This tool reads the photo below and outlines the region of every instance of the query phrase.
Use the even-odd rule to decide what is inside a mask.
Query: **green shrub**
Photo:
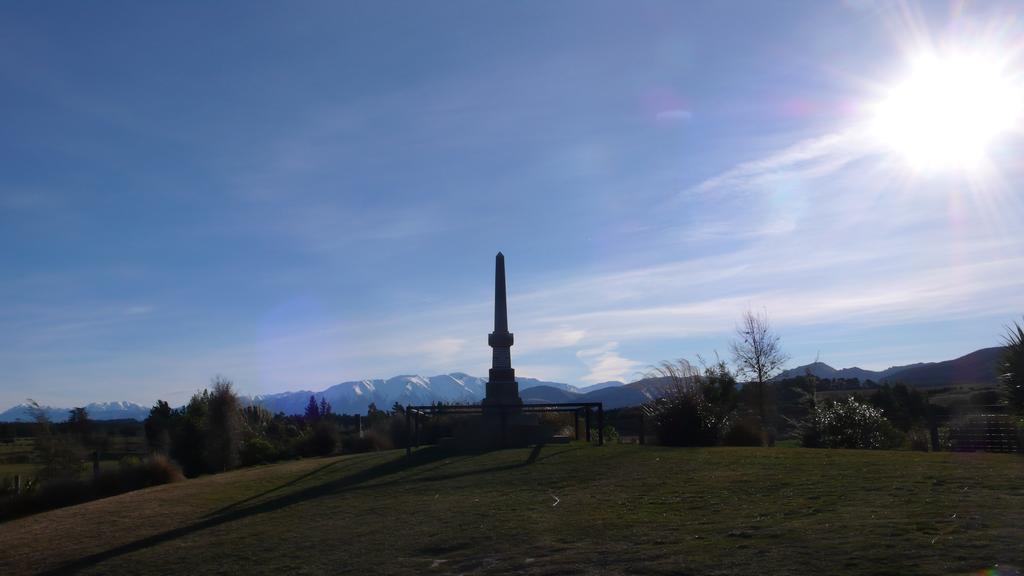
[[[765,435],[756,416],[752,414],[747,414],[731,418],[726,422],[724,427],[725,431],[722,437],[722,444],[726,446],[763,446],[766,442]]]
[[[616,428],[610,424],[606,424],[603,429],[604,430],[603,441],[606,443],[618,443],[620,436]],[[599,437],[599,431],[596,427],[590,429],[591,433],[591,439],[593,442],[597,442]]]
[[[905,447],[914,451],[921,451],[925,452],[930,451],[931,445],[931,440],[929,431],[922,428],[912,428],[906,435],[906,442]]]
[[[270,442],[263,438],[259,437],[253,437],[243,443],[240,455],[241,462],[243,466],[247,466],[272,462],[279,458],[279,452]]]
[[[891,447],[896,430],[887,421],[880,410],[850,397],[845,400],[820,404],[812,410],[802,430],[803,445],[809,447],[877,449]]]
[[[339,432],[337,424],[330,420],[322,419],[314,423],[312,433],[307,437],[305,453],[309,455],[324,456],[334,454],[339,444]]]
[[[141,464],[141,460],[136,456],[124,456],[118,461],[118,465],[120,469],[128,469],[137,467]]]
[[[908,435],[904,432],[892,424],[884,415],[880,424],[880,428],[882,439],[878,448],[882,449],[891,450],[899,449],[905,446],[908,441]]]

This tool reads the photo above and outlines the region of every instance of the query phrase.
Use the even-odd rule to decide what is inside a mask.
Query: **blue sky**
[[[325,388],[344,380],[457,371],[486,375],[494,252],[506,253],[514,365],[520,375],[581,384],[631,378],[657,360],[727,352],[735,323],[746,308],[767,310],[795,366],[815,360],[870,368],[946,359],[999,343],[1003,326],[1024,313],[1024,204],[1019,117],[986,148],[986,170],[920,170],[865,133],[872,102],[903,74],[919,46],[993,44],[1019,82],[1024,31],[1021,7],[1013,4],[846,2],[466,2],[138,3],[21,2],[0,7],[0,409],[30,397],[55,406],[106,400],[182,402],[217,373],[232,378],[243,393]]]

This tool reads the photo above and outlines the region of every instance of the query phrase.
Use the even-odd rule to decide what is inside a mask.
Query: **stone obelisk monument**
[[[489,372],[489,379],[486,385],[486,395],[482,402],[485,412],[488,406],[522,406],[514,370],[511,365],[510,349],[513,344],[513,334],[508,331],[504,256],[500,251],[496,256],[494,316],[494,331],[488,335],[488,343],[492,350],[492,366]],[[507,408],[502,412],[508,412]]]

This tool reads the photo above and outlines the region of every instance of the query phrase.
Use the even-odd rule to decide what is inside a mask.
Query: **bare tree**
[[[62,478],[76,478],[82,471],[82,452],[79,445],[67,436],[58,433],[54,430],[46,408],[42,407],[34,400],[28,398],[28,411],[36,423],[34,447],[40,466],[38,473],[40,477],[50,479]]]
[[[766,422],[766,414],[764,396],[765,383],[778,371],[789,358],[781,349],[779,337],[771,328],[766,311],[759,313],[748,310],[743,316],[736,330],[737,338],[731,342],[731,349],[737,368],[737,373],[755,383],[760,417],[763,426]]]

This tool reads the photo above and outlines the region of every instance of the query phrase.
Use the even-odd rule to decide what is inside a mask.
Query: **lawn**
[[[456,574],[460,573],[605,574],[970,574],[997,565],[1024,565],[1024,457],[1008,455],[735,448],[677,449],[630,445],[599,447],[576,444],[453,456],[428,447],[407,460],[401,451],[305,460],[254,468],[162,486],[0,524],[0,573],[266,574],[327,573]]]

